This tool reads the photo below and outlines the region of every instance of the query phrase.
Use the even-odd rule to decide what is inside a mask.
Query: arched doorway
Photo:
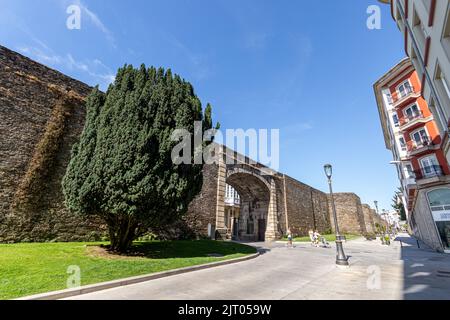
[[[234,228],[233,231],[234,239],[244,241],[266,241],[266,236],[268,215],[271,198],[270,197],[270,184],[262,178],[252,174],[240,171],[242,172],[230,173],[226,179],[226,183],[238,192],[240,200],[239,216],[235,218],[232,223]]]

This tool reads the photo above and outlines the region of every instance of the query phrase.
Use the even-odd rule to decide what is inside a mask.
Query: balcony
[[[399,128],[402,131],[406,130],[413,127],[414,125],[428,121],[428,119],[424,117],[423,113],[420,111],[418,111],[404,118],[400,119]]]
[[[225,197],[225,204],[228,206],[240,206],[240,198],[238,197]]]
[[[422,141],[408,141],[407,145],[408,153],[408,157],[414,156],[419,154],[425,151],[431,150],[435,150],[439,148],[439,145],[435,144],[430,137],[426,136],[424,136],[423,138],[422,136]]]
[[[421,94],[420,92],[416,92],[413,87],[407,87],[402,95],[393,100],[392,106],[395,108],[399,107],[400,105],[409,99],[413,97],[414,98],[418,98],[422,95]]]
[[[444,172],[442,166],[438,165],[432,165],[434,166],[429,166],[421,168],[421,171],[416,171],[415,173],[418,180],[420,179],[417,177],[422,177],[422,179],[427,179],[436,177],[440,177],[444,176]]]

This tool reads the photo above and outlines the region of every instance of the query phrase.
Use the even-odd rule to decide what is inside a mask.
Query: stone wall
[[[375,233],[375,226],[374,217],[373,215],[375,211],[368,205],[367,204],[363,204],[362,206],[362,210],[364,215],[364,220],[367,233]]]
[[[335,203],[339,228],[341,233],[362,234],[366,232],[366,227],[364,217],[363,210],[360,198],[354,193],[335,193],[334,196]],[[334,227],[334,220],[332,215],[331,202],[330,203],[330,216],[331,226],[334,231]]]
[[[189,227],[194,233],[205,236],[208,235],[208,224],[215,228],[216,218],[217,188],[218,170],[218,165],[205,165],[203,171],[203,185],[200,194],[193,200],[189,206],[188,212],[184,219]]]
[[[68,163],[72,146],[82,131],[85,115],[83,99],[92,89],[88,86],[0,46],[0,185],[0,241],[37,241],[56,240],[67,241],[99,238],[102,233],[98,223],[70,214],[64,206],[61,185],[61,181]]]
[[[71,150],[83,129],[85,118],[84,100],[91,90],[89,86],[0,46],[0,242],[11,241],[64,241],[97,240],[105,234],[105,228],[100,221],[89,219],[72,214],[65,208],[61,185],[70,157]],[[287,176],[275,172],[267,190],[270,200],[267,229],[272,233],[265,236],[286,234],[288,226],[295,235],[305,236],[311,228],[323,233],[330,232],[332,225],[328,195]],[[204,169],[204,184],[201,192],[189,206],[188,213],[176,228],[186,228],[199,235],[208,235],[208,225],[224,224],[224,218],[220,213],[224,206],[223,202],[226,168],[208,164]],[[366,230],[360,199],[355,194],[336,194],[336,201],[341,228],[343,232],[361,233]],[[249,189],[252,182],[247,181],[245,188]],[[262,200],[261,194],[253,192]]]
[[[303,236],[308,235],[308,231],[313,228],[318,230],[321,233],[325,233],[331,229],[328,210],[328,200],[326,194],[294,179],[285,175],[286,187],[286,195],[288,224],[292,233],[297,236]]]

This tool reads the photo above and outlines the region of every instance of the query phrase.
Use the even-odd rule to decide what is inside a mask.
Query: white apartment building
[[[225,201],[225,227],[229,230],[227,237],[234,239],[238,239],[239,226],[240,214],[241,200],[239,195],[237,191],[230,185],[226,184]]]
[[[384,3],[390,3],[392,16],[396,22],[399,29],[404,35],[404,42],[405,52],[411,60],[422,81],[422,95],[428,103],[430,109],[434,116],[443,140],[443,149],[448,162],[450,163],[450,141],[449,136],[450,114],[450,0],[378,0]]]

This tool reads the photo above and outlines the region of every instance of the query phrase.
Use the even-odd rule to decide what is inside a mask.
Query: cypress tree
[[[171,136],[175,129],[185,129],[191,134],[192,150],[194,150],[194,121],[203,122],[203,132],[212,128],[212,107],[208,104],[203,114],[201,102],[195,94],[192,85],[169,70],[141,67],[137,70],[129,64],[119,69],[114,83],[103,94],[96,87],[86,101],[87,114],[85,127],[78,143],[73,148],[72,157],[63,180],[63,189],[68,209],[80,214],[100,216],[108,226],[112,251],[127,252],[135,239],[150,228],[163,226],[179,219],[186,213],[189,204],[200,191],[203,183],[202,164],[195,164],[192,154],[192,164],[173,164],[171,157],[172,150],[178,142],[172,140]]]

